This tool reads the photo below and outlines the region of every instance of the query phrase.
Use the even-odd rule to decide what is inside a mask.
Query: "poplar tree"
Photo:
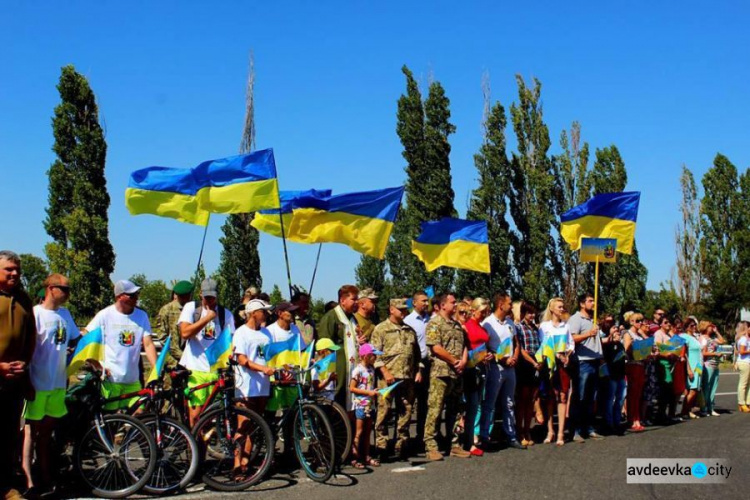
[[[505,130],[507,123],[504,106],[498,101],[490,108],[490,95],[489,80],[485,77],[483,84],[485,107],[483,122],[484,138],[478,153],[474,155],[474,162],[478,175],[478,187],[472,191],[466,219],[487,221],[490,256],[490,274],[463,270],[458,270],[456,290],[459,296],[468,295],[474,297],[482,297],[491,298],[495,292],[509,290],[511,282],[509,261],[510,245],[509,225],[506,219],[507,203],[505,196],[509,188],[509,163],[506,151]]]
[[[519,102],[512,104],[510,114],[517,141],[517,153],[513,153],[511,164],[510,212],[516,229],[511,232],[511,245],[514,258],[514,272],[512,284],[513,294],[540,305],[549,297],[559,293],[561,269],[557,241],[552,237],[551,228],[558,224],[555,210],[558,205],[559,188],[555,180],[554,164],[548,154],[550,144],[549,131],[543,120],[543,110],[541,100],[541,83],[535,78],[533,87],[527,87],[522,77],[516,75]]]
[[[52,271],[65,274],[69,277],[72,290],[69,306],[73,315],[80,319],[89,318],[112,301],[112,284],[109,278],[115,266],[115,254],[109,239],[107,212],[110,204],[104,172],[107,148],[103,132],[98,120],[98,109],[95,96],[87,80],[70,65],[63,68],[57,88],[62,102],[55,108],[52,122],[55,141],[53,147],[57,158],[49,169],[49,193],[44,226],[53,241],[46,245],[45,250]]]
[[[262,287],[262,279],[260,271],[260,258],[258,250],[259,232],[249,224],[254,217],[254,213],[241,213],[239,214],[230,214],[222,227],[224,236],[220,239],[222,249],[217,277],[219,297],[221,303],[232,310],[239,306],[242,297],[245,289],[251,286]],[[252,152],[255,147],[254,101],[254,85],[255,81],[254,60],[251,53],[246,92],[246,111],[240,149],[241,154]]]
[[[702,261],[700,249],[701,232],[700,221],[700,200],[698,196],[696,184],[693,173],[683,164],[680,180],[681,192],[682,196],[680,206],[681,219],[675,231],[677,282],[677,290],[685,309],[690,313],[697,313],[696,308],[701,301]]]

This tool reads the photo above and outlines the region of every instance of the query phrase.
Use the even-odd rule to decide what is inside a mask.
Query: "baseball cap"
[[[273,309],[273,306],[264,301],[260,299],[251,299],[245,306],[245,312],[253,312],[259,310],[264,310],[268,311]]]
[[[361,357],[370,354],[378,355],[382,355],[384,353],[383,352],[376,349],[369,343],[366,343],[359,347],[359,356]]]
[[[360,290],[359,297],[360,299],[365,298],[372,300],[377,300],[378,296],[372,288],[366,288],[361,291]]]
[[[192,293],[194,288],[192,283],[183,279],[182,281],[177,282],[174,286],[172,290],[175,294],[180,295],[184,295]]]
[[[205,297],[215,297],[218,295],[217,290],[217,282],[211,278],[207,278],[202,281],[201,286],[201,295]]]
[[[398,309],[408,309],[408,303],[406,298],[394,298],[396,299],[391,299],[389,303],[390,307],[394,307]]]
[[[330,338],[324,338],[317,341],[315,345],[316,351],[326,350],[337,351],[342,347],[335,344]]]
[[[124,294],[133,294],[138,292],[142,288],[136,285],[132,282],[127,280],[120,280],[115,283],[114,288],[114,295],[117,296]]]
[[[300,308],[299,307],[290,303],[285,301],[278,304],[277,304],[275,308],[277,312],[281,312],[286,311],[291,312],[295,311]]]

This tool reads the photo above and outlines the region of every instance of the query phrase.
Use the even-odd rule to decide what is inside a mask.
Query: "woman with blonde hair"
[[[630,326],[624,337],[623,343],[628,357],[628,361],[626,365],[627,395],[626,394],[628,423],[630,424],[629,429],[634,432],[642,432],[645,428],[641,422],[644,412],[645,404],[642,409],[643,390],[646,379],[646,368],[644,360],[635,360],[632,347],[634,342],[645,340],[648,338],[640,332],[644,319],[644,315],[638,312],[629,311],[624,314],[624,321]]]
[[[483,456],[483,450],[477,447],[479,430],[480,408],[481,401],[484,390],[484,383],[486,376],[486,367],[489,360],[493,358],[492,354],[486,349],[486,345],[489,340],[489,334],[481,324],[490,312],[490,305],[488,299],[479,297],[472,301],[470,308],[471,315],[464,324],[470,351],[485,346],[484,356],[474,366],[465,368],[463,378],[463,387],[466,404],[463,433],[461,437],[462,444],[465,450],[476,456]]]
[[[558,427],[556,445],[560,446],[564,445],[564,434],[567,402],[570,389],[570,377],[567,371],[571,353],[575,351],[575,344],[567,322],[562,319],[565,313],[564,301],[560,298],[553,298],[549,302],[539,329],[540,342],[543,346],[548,337],[553,337],[553,343],[556,347],[554,366],[551,374],[546,370],[545,384],[551,385],[554,400],[548,390],[547,419],[548,435],[544,442],[551,443],[555,436],[552,418],[555,400],[557,402],[558,420]]]
[[[738,392],[738,407],[740,412],[746,413],[750,413],[750,329],[747,321],[741,321],[742,328],[738,327],[738,334],[736,342],[737,355],[735,365],[739,371]]]

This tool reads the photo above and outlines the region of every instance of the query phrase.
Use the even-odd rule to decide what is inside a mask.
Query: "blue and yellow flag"
[[[167,356],[169,352],[170,347],[172,338],[168,337],[165,343],[163,344],[162,349],[146,381],[146,384],[161,379],[163,372]]]
[[[412,252],[424,263],[428,273],[441,266],[465,269],[479,272],[490,273],[490,258],[487,225],[486,221],[471,221],[452,218],[444,218],[438,221],[421,222],[421,234],[412,243]]]
[[[104,354],[103,333],[101,328],[97,328],[81,337],[73,353],[69,358],[67,372],[68,376],[73,376],[79,371],[86,360],[93,359],[101,362],[104,358]]]
[[[152,214],[204,226],[208,223],[209,213],[246,213],[264,209],[279,208],[279,194],[275,163],[272,148],[237,156],[207,161],[191,169],[184,169],[160,167],[149,167],[132,172],[126,191],[126,204],[131,215]]]
[[[232,343],[232,335],[229,329],[229,326],[225,326],[224,330],[221,333],[205,351],[206,356],[212,372],[222,368],[226,368],[233,352]]]
[[[336,372],[336,351],[331,352],[331,353],[319,360],[314,363],[314,368],[317,372],[318,380],[323,381],[327,379],[329,375]]]
[[[283,221],[285,237],[290,240],[302,243],[310,243],[297,237],[292,238],[289,234],[289,230],[295,208],[308,208],[311,206],[308,200],[323,200],[331,196],[331,189],[320,190],[311,189],[303,191],[280,191],[281,209],[274,209],[262,210],[256,213],[251,225],[259,230],[277,237],[282,237],[280,214]]]
[[[473,368],[482,362],[486,357],[487,349],[486,344],[481,344],[481,345],[469,351],[468,356],[468,361],[467,365],[469,368]]]
[[[509,337],[502,340],[499,344],[495,354],[495,358],[499,361],[504,358],[509,357],[513,355],[513,346],[512,337]]]
[[[654,345],[654,339],[655,338],[651,337],[646,339],[633,341],[631,345],[632,353],[634,361],[641,361],[647,358],[652,352]]]
[[[402,199],[404,188],[398,187],[366,192],[349,193],[330,196],[322,200],[306,199],[310,203],[308,207],[294,209],[288,232],[289,239],[314,243],[339,243],[344,244],[360,253],[380,259],[384,258],[385,251]]]
[[[676,335],[675,334],[668,342],[664,343],[658,343],[656,344],[661,354],[669,354],[680,355],[687,341]]]
[[[269,343],[264,349],[264,356],[268,366],[279,369],[286,365],[301,366],[300,335],[296,334],[283,341]]]
[[[378,394],[379,393],[381,397],[386,397],[403,381],[401,380],[400,380],[384,388],[378,390]]]
[[[549,369],[550,378],[556,366],[556,355],[555,336],[546,336],[535,354],[535,357],[538,363],[545,363]]]
[[[564,240],[570,245],[572,250],[578,250],[581,245],[581,239],[585,237],[592,238],[613,238],[617,240],[617,251],[626,254],[631,254],[633,249],[637,216],[640,196],[640,192],[619,192],[598,195],[562,214],[561,219],[560,233]]]

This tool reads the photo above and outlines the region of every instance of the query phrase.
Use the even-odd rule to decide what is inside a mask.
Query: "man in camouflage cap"
[[[376,309],[378,296],[371,287],[360,291],[357,310],[354,315],[359,327],[360,344],[369,342],[376,323]]]
[[[406,458],[409,435],[409,427],[415,396],[414,384],[421,382],[421,375],[419,371],[421,357],[416,332],[402,321],[408,313],[407,300],[402,298],[389,300],[389,317],[374,328],[370,342],[376,348],[384,353],[377,358],[374,367],[379,373],[378,388],[382,389],[397,382],[401,383],[379,401],[376,420],[376,446],[382,457],[386,457],[389,438],[386,426],[392,402],[395,398],[395,408],[398,416],[397,427],[397,440],[394,451],[402,458]]]
[[[158,314],[158,322],[162,333],[158,336],[158,340],[164,343],[167,338],[171,338],[170,351],[170,359],[167,366],[173,367],[178,363],[182,355],[185,342],[181,337],[177,323],[180,315],[185,304],[191,300],[194,287],[192,283],[188,281],[183,280],[178,282],[173,286],[172,293],[172,301],[162,307]]]
[[[430,384],[428,400],[428,413],[426,418],[424,439],[427,459],[431,461],[443,460],[443,456],[439,451],[436,439],[439,419],[444,406],[445,410],[444,420],[446,428],[446,434],[450,440],[457,416],[462,387],[461,375],[466,365],[468,356],[464,332],[460,324],[452,318],[457,303],[454,294],[445,294],[440,297],[438,314],[429,321],[426,328],[426,343],[431,353],[431,361]],[[450,452],[451,457],[469,458],[471,453],[455,445]]]

